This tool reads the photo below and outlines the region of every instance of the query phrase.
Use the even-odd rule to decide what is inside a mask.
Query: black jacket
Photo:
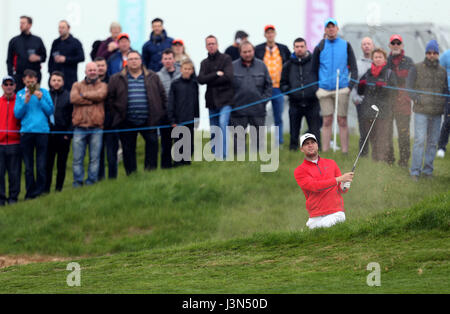
[[[168,105],[168,117],[171,124],[177,124],[192,121],[196,118],[199,118],[199,89],[197,81],[193,78],[187,80],[181,77],[172,82],[169,94]]]
[[[287,62],[290,59],[291,53],[288,47],[282,44],[278,43],[276,43],[280,51],[281,56],[283,61],[283,64]],[[255,57],[261,60],[264,60],[264,57],[266,52],[266,48],[267,44],[263,43],[255,47]]]
[[[23,85],[22,80],[24,71],[28,69],[38,72],[39,82],[41,78],[41,63],[45,62],[47,56],[44,44],[41,38],[31,34],[27,35],[23,33],[22,34],[11,39],[9,43],[7,59],[7,63],[8,75],[15,76],[18,87]],[[38,62],[31,63],[29,60],[29,55],[34,53],[40,56],[41,60]]]
[[[376,112],[370,106],[375,105],[380,109],[379,118],[384,119],[391,117],[393,113],[393,105],[396,100],[397,91],[393,89],[379,86],[376,86],[376,83],[386,86],[395,87],[398,83],[397,77],[394,71],[390,70],[388,66],[385,66],[380,73],[378,77],[374,77],[370,68],[362,77],[358,86],[358,95],[364,95],[363,102],[358,106],[361,106],[361,116],[366,119],[371,119],[375,118]],[[366,84],[360,83],[365,81]]]
[[[78,67],[78,63],[85,61],[84,51],[81,42],[77,39],[70,35],[65,41],[59,38],[53,42],[49,59],[48,69],[50,74],[55,71],[61,71],[64,75],[65,89],[69,91],[71,90],[73,84],[78,81],[77,71]],[[62,64],[55,62],[55,55],[58,54],[66,57],[66,62]]]
[[[316,96],[316,92],[318,89],[318,84],[313,84],[318,81],[317,73],[312,70],[312,55],[308,50],[307,56],[300,60],[293,54],[288,62],[285,63],[283,67],[282,76],[280,86],[282,92],[287,93],[293,90],[302,88],[311,84],[311,86],[288,94],[290,105],[295,105],[305,107],[309,105],[314,105],[318,104],[318,100]]]
[[[225,54],[229,55],[232,59],[232,61],[234,61],[240,58],[240,56],[239,47],[236,47],[232,45],[233,46],[229,46],[225,51]]]
[[[55,107],[54,111],[55,125],[50,125],[52,131],[72,131],[72,118],[73,106],[70,102],[70,93],[62,87],[61,89],[57,90],[51,90],[50,93],[53,103]]]
[[[105,100],[104,107],[105,113],[104,130],[110,130],[112,129],[113,117],[114,119],[113,114],[109,105],[108,104],[108,96]],[[107,73],[106,73],[104,79],[103,77],[102,82],[108,85],[109,83],[109,77]]]
[[[200,72],[198,78],[198,84],[207,84],[206,101],[206,108],[216,110],[226,106],[231,106],[233,103],[234,94],[233,85],[233,71],[232,60],[229,55],[218,52],[216,54],[207,56],[209,57],[202,61]],[[220,77],[217,74],[218,70],[224,72],[224,76]]]

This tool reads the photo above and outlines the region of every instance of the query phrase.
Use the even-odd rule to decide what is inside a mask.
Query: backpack
[[[90,55],[90,56],[93,62],[97,56],[97,53],[102,42],[101,40],[97,40],[93,43],[92,48]]]

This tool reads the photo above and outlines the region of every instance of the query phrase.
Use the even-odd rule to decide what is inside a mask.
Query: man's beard
[[[89,84],[94,84],[98,81],[99,77],[97,75],[97,77],[90,79],[92,78],[86,77],[86,82]]]
[[[312,153],[305,153],[306,158],[310,160],[316,160],[318,157],[318,152],[316,151]]]

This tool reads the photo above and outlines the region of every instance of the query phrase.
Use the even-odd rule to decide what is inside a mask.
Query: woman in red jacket
[[[294,175],[298,184],[303,190],[306,200],[306,208],[310,216],[307,226],[311,229],[320,228],[328,228],[340,222],[344,222],[346,218],[345,215],[344,203],[342,195],[348,191],[348,184],[346,188],[345,183],[352,183],[354,173],[347,173],[342,175],[335,161],[326,159],[320,158],[318,152],[319,149],[316,137],[311,134],[305,134],[300,140],[301,150],[305,155],[305,161],[295,171]]]
[[[371,68],[362,76],[357,90],[358,94],[364,96],[363,102],[359,104],[360,108],[362,128],[368,131],[370,128],[375,118],[375,111],[371,109],[374,104],[379,108],[379,114],[369,139],[370,144],[372,148],[372,159],[376,161],[383,161],[393,165],[394,162],[392,154],[393,148],[393,107],[397,97],[398,91],[385,87],[393,87],[397,86],[397,78],[395,72],[389,69],[387,65],[387,54],[382,48],[377,48],[372,53],[372,58],[373,62]]]

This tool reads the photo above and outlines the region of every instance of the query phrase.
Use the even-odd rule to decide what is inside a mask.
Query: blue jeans
[[[223,156],[217,156],[215,146],[212,147],[212,151],[216,156],[217,158],[221,158],[226,159],[227,155],[227,128],[229,125],[230,118],[232,107],[230,106],[225,106],[221,108],[216,110],[211,109],[209,110],[210,116],[214,114],[214,117],[210,117],[210,126],[216,126],[221,128],[223,139]],[[214,141],[215,135],[212,131],[211,136],[211,141]]]
[[[74,178],[73,187],[79,187],[83,185],[84,177],[84,159],[87,145],[89,145],[89,158],[88,177],[86,181],[86,185],[92,185],[98,181],[98,177],[100,160],[100,156],[102,145],[103,131],[99,128],[88,128],[76,127],[74,131],[73,144],[73,176]]]
[[[426,175],[431,175],[434,169],[433,165],[437,150],[437,147],[440,134],[440,129],[442,118],[440,115],[429,115],[414,113],[414,143],[412,157],[412,163],[410,171],[410,175],[418,176],[422,173]],[[425,161],[423,165],[423,158],[425,154]]]
[[[281,90],[278,88],[273,88],[272,93],[272,97],[276,97],[272,99],[272,106],[273,110],[274,122],[275,126],[279,127],[278,141],[281,146],[284,142],[283,131],[283,122],[284,100],[284,96],[282,96]]]

